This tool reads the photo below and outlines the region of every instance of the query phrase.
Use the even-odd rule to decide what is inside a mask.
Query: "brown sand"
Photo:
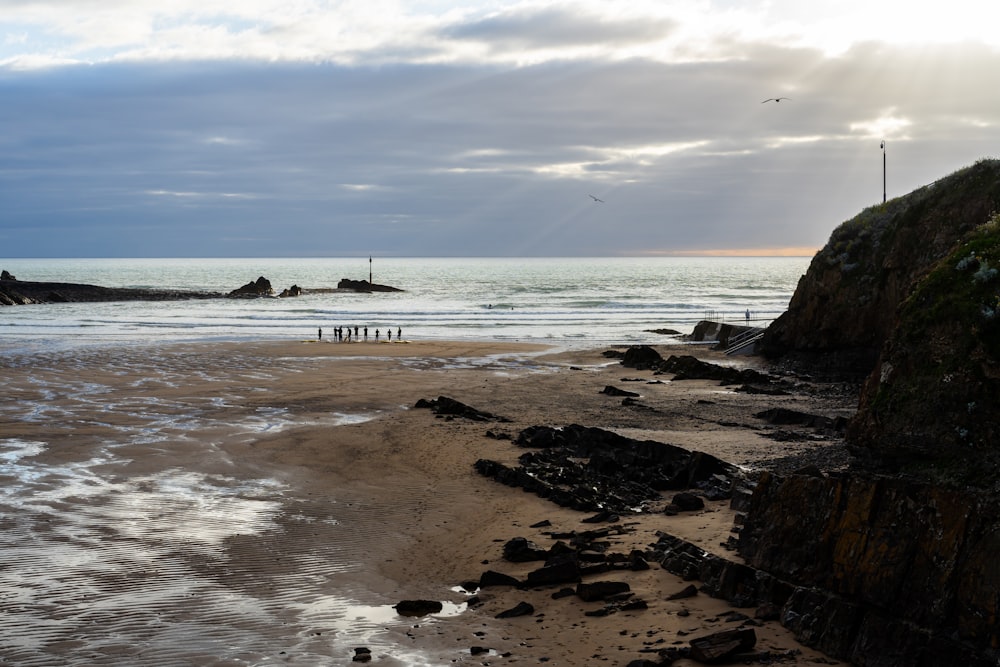
[[[782,465],[785,457],[809,457],[831,444],[806,438],[777,443],[752,413],[777,405],[834,416],[851,412],[845,401],[738,394],[704,381],[649,383],[652,374],[624,368],[595,350],[553,352],[541,346],[466,342],[354,343],[287,342],[102,348],[2,359],[0,369],[7,398],[0,408],[0,478],[6,490],[0,497],[0,602],[5,612],[0,658],[19,665],[154,664],[348,664],[356,646],[370,647],[375,665],[489,664],[618,665],[733,625],[720,615],[731,608],[702,594],[679,602],[664,599],[689,584],[661,569],[605,577],[626,580],[650,608],[594,619],[583,614],[602,605],[573,598],[551,599],[551,590],[489,589],[476,609],[463,608],[468,596],[455,587],[491,568],[520,577],[535,566],[503,562],[502,543],[519,535],[549,546],[545,530],[584,530],[583,515],[476,475],[472,465],[479,457],[513,462],[521,452],[508,441],[486,438],[486,430],[514,435],[527,426],[579,423],[699,450],[750,468]],[[731,535],[733,514],[726,503],[711,503],[703,512],[623,518],[632,531],[615,539],[615,550],[646,549],[663,530],[736,560],[721,544]],[[411,409],[418,399],[444,395],[513,420],[505,425],[436,418],[429,410]],[[801,652],[786,664],[839,664],[797,644],[779,624],[770,621],[757,629],[759,649]],[[395,615],[390,605],[408,598],[451,602],[443,615],[409,620]],[[630,408],[599,390],[611,384],[641,392],[643,409]],[[535,615],[506,620],[493,618],[522,600],[535,605]],[[743,364],[701,347],[684,349],[719,363]],[[490,654],[471,655],[472,646],[491,648]],[[550,529],[528,527],[545,518]]]

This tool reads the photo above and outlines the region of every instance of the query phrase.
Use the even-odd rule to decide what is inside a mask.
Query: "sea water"
[[[84,283],[110,287],[145,288],[227,293],[262,276],[268,279],[277,293],[296,284],[305,290],[303,296],[288,298],[180,300],[176,301],[49,304],[0,308],[0,347],[190,340],[234,340],[314,337],[321,327],[331,335],[333,327],[369,327],[370,333],[402,330],[405,339],[463,339],[590,344],[633,344],[657,340],[650,330],[672,329],[687,334],[700,319],[743,322],[749,310],[754,325],[765,326],[783,312],[810,260],[806,257],[752,258],[688,257],[650,258],[363,258],[173,259],[0,259],[0,267],[23,281]],[[369,280],[398,288],[401,292],[362,293],[331,291],[342,278]]]
[[[408,259],[345,259],[0,259],[0,266],[22,280],[97,284],[101,286],[227,292],[264,275],[278,291],[298,284],[307,294],[294,298],[52,304],[0,307],[0,365],[10,376],[0,408],[0,520],[0,598],[5,602],[7,632],[0,635],[0,661],[23,665],[170,664],[256,664],[340,665],[349,660],[355,646],[372,647],[382,664],[427,666],[454,663],[460,647],[432,649],[409,636],[418,625],[423,636],[434,638],[436,618],[408,619],[396,615],[382,586],[368,591],[353,573],[368,552],[367,540],[386,540],[387,515],[407,521],[408,504],[394,497],[388,506],[356,489],[331,487],[327,495],[304,496],[255,467],[246,470],[232,460],[225,445],[302,424],[281,405],[240,412],[241,398],[225,392],[227,373],[253,374],[261,388],[298,371],[310,359],[280,358],[261,368],[257,359],[234,350],[225,368],[203,367],[185,351],[148,343],[199,340],[302,339],[341,326],[402,329],[405,339],[524,340],[566,347],[664,340],[651,329],[689,331],[704,318],[744,322],[747,309],[754,324],[765,325],[785,309],[808,258]],[[341,278],[368,279],[405,290],[395,293],[328,292]],[[180,390],[187,372],[220,387],[210,399]],[[325,419],[334,443],[336,425],[367,416],[332,413]],[[400,497],[419,504],[421,493],[434,493],[419,482]],[[295,564],[291,576],[276,565],[282,557]],[[296,542],[296,536],[321,532],[326,538]],[[147,387],[172,388],[161,396]],[[445,614],[464,613],[454,604]]]

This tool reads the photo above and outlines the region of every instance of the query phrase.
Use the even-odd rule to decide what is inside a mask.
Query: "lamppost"
[[[881,140],[881,147],[883,154],[883,203],[887,202],[886,201],[886,161],[885,140]]]

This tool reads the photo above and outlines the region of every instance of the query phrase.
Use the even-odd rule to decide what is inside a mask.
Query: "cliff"
[[[767,330],[761,349],[769,356],[855,374],[863,384],[858,409],[848,428],[847,441],[856,457],[849,473],[833,477],[816,475],[762,476],[750,500],[740,533],[739,550],[747,565],[794,593],[767,599],[781,608],[781,621],[806,643],[858,665],[892,667],[1000,664],[1000,561],[996,557],[1000,539],[1000,251],[1000,161],[986,159],[905,196],[867,210],[838,228],[800,281],[787,312]]]
[[[906,195],[869,208],[836,228],[825,247],[814,257],[806,274],[801,279],[786,311],[767,330],[757,349],[769,358],[789,357],[815,362],[862,378],[875,367],[879,352],[895,326],[898,307],[921,279],[967,235],[988,221],[993,212],[1000,209],[1000,160],[984,160]]]

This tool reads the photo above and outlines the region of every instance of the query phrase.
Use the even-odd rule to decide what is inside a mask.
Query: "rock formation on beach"
[[[811,371],[857,378],[863,385],[858,410],[848,429],[848,443],[857,457],[849,473],[839,476],[764,476],[753,493],[738,544],[747,563],[788,586],[814,591],[810,594],[778,596],[782,622],[806,644],[856,664],[901,667],[912,665],[997,665],[1000,634],[996,621],[1000,612],[1000,563],[995,556],[1000,540],[1000,267],[1000,161],[984,160],[905,196],[871,208],[837,228],[799,283],[787,312],[767,330],[762,347],[764,353],[787,364],[806,364]]]

